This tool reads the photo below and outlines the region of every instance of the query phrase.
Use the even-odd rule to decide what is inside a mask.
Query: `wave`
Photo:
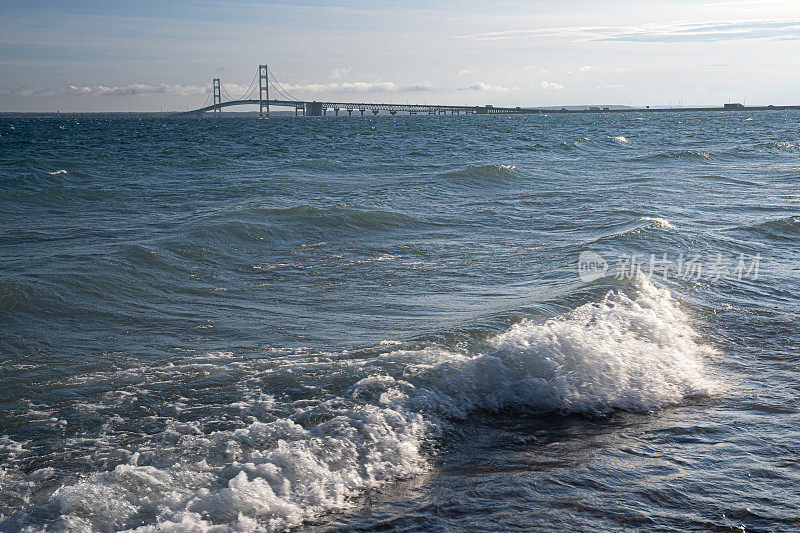
[[[516,166],[509,164],[502,164],[498,165],[489,165],[469,167],[465,169],[438,174],[435,178],[448,180],[456,183],[463,184],[501,182],[514,178],[517,174]]]
[[[667,228],[674,229],[674,225],[673,225],[666,219],[659,217],[654,217],[644,216],[634,220],[634,222],[646,222],[650,227],[663,228]]]
[[[786,141],[773,141],[771,142],[761,143],[762,146],[765,146],[770,148],[774,148],[786,150],[796,149],[798,146],[794,143]]]
[[[730,176],[716,175],[712,174],[710,175],[699,175],[695,177],[698,179],[711,181],[718,182],[723,182],[740,185],[753,186],[764,185],[754,181],[736,178]]]
[[[618,410],[645,412],[713,393],[716,385],[705,374],[704,361],[716,352],[700,342],[689,317],[668,291],[640,278],[625,293],[617,290],[546,322],[523,321],[490,339],[483,353],[470,353],[439,345],[403,348],[388,342],[372,355],[327,354],[293,355],[282,362],[277,358],[243,371],[243,361],[229,361],[231,354],[210,361],[189,359],[176,365],[91,376],[87,380],[133,387],[107,393],[99,402],[80,409],[98,412],[124,426],[125,441],[130,442],[123,406],[135,404],[150,384],[172,382],[193,383],[200,376],[245,372],[236,386],[240,400],[224,406],[193,405],[187,397],[165,403],[163,416],[171,419],[162,433],[139,439],[139,446],[115,449],[116,457],[126,453],[128,459],[107,472],[95,473],[55,491],[46,505],[7,518],[3,528],[35,523],[41,526],[73,530],[124,530],[144,532],[171,530],[285,530],[324,513],[348,507],[351,497],[394,480],[412,477],[431,467],[430,445],[471,413],[514,409],[532,413],[602,415]],[[280,381],[286,390],[312,388],[313,379],[325,381],[327,390],[313,401],[301,396],[289,402],[265,394],[264,385]],[[219,429],[221,420],[237,418],[241,424],[231,429]],[[180,417],[184,413],[203,413],[204,419]],[[106,434],[97,441],[114,442]]]
[[[659,217],[642,216],[626,222],[608,225],[599,227],[598,230],[603,232],[602,236],[580,243],[583,245],[590,244],[613,239],[632,234],[637,234],[643,231],[653,229],[676,229],[667,219]]]
[[[796,240],[800,233],[800,215],[793,215],[782,218],[769,220],[756,225],[743,227],[742,229],[770,237],[780,239]]]
[[[382,228],[395,227],[420,226],[423,222],[408,215],[394,211],[364,208],[344,205],[318,208],[308,205],[304,205],[283,209],[257,209],[252,211],[257,215],[268,215],[281,219],[313,224],[322,227],[353,227],[378,229]]]
[[[250,242],[257,242],[274,236],[286,230],[290,236],[334,229],[381,230],[395,228],[416,228],[428,225],[426,221],[395,211],[346,206],[315,207],[308,204],[285,208],[239,208],[209,215],[198,221],[193,219],[187,232],[201,241],[209,237],[221,240],[233,239]]]
[[[684,159],[707,160],[713,159],[714,157],[710,152],[690,150],[671,150],[669,151],[651,152],[651,153],[630,158],[633,161],[643,161],[669,159]]]

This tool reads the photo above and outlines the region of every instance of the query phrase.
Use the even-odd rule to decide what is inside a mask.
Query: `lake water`
[[[0,530],[105,531],[352,531],[531,530],[796,531],[800,513],[800,112],[724,112],[720,113],[612,113],[501,116],[269,118],[226,115],[216,119],[124,115],[4,116],[0,123]]]

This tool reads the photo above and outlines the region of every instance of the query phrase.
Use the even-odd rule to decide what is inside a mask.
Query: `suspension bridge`
[[[222,84],[220,78],[214,78],[211,89],[202,107],[180,114],[201,114],[209,112],[219,114],[226,107],[249,105],[258,105],[260,116],[269,116],[271,107],[280,107],[293,108],[296,116],[325,116],[331,110],[337,117],[340,112],[347,112],[349,116],[356,112],[363,116],[367,111],[377,115],[383,111],[393,115],[402,112],[413,115],[420,114],[439,115],[448,114],[505,114],[538,113],[542,110],[517,107],[470,106],[350,102],[324,101],[309,101],[298,98],[293,95],[281,85],[267,65],[260,65],[248,88],[240,98],[233,97]],[[270,98],[270,90],[279,99]]]
[[[330,110],[337,116],[342,112],[347,112],[349,116],[356,112],[363,116],[367,111],[377,115],[382,112],[387,112],[392,115],[402,112],[413,115],[422,114],[434,115],[485,114],[583,113],[660,112],[740,111],[800,110],[800,106],[793,105],[773,106],[744,106],[740,104],[728,104],[718,107],[652,107],[624,108],[590,107],[582,109],[517,107],[470,106],[350,102],[328,101],[310,101],[297,98],[282,86],[267,65],[259,65],[258,72],[253,77],[247,89],[241,97],[233,97],[222,84],[220,78],[213,78],[211,90],[207,95],[204,105],[197,109],[179,113],[180,115],[212,113],[217,116],[227,107],[247,105],[256,105],[262,117],[269,116],[271,107],[280,107],[293,108],[296,116],[325,116]],[[270,92],[280,97],[276,99],[270,98]]]

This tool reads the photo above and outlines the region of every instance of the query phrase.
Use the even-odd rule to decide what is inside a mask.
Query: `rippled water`
[[[0,404],[0,530],[136,531],[365,530],[646,530],[792,531],[800,520],[800,328],[800,129],[795,111],[533,116],[191,119],[110,115],[0,118]],[[579,277],[581,252],[597,253],[609,267]]]

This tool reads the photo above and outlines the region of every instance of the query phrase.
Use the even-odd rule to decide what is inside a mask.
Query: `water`
[[[0,530],[270,531],[431,530],[646,530],[791,531],[800,521],[799,285],[800,271],[800,115],[794,112],[336,118],[180,118],[114,115],[0,117],[0,381]],[[579,278],[578,257],[591,250],[609,265]],[[652,255],[672,261],[636,274],[630,262]]]

